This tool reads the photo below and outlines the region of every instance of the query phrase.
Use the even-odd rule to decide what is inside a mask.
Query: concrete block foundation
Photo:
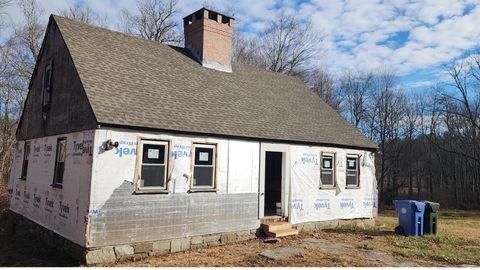
[[[43,242],[48,245],[58,249],[73,258],[78,260],[79,264],[94,265],[109,263],[137,258],[145,258],[151,256],[155,256],[195,249],[221,245],[254,239],[257,237],[258,229],[246,230],[234,232],[227,232],[180,238],[165,240],[108,246],[93,248],[86,248],[76,244],[67,239],[24,217],[11,211],[7,223],[7,229],[12,231],[12,233],[29,233],[38,235]],[[340,220],[317,222],[312,222],[293,225],[298,231],[311,232],[339,228],[345,226],[363,228],[374,226],[374,219],[355,219],[351,220]]]
[[[344,227],[351,227],[364,229],[369,227],[373,227],[375,224],[375,219],[349,219],[347,220],[334,220],[330,221],[310,222],[297,224],[293,225],[293,229],[294,228],[301,232],[315,232],[327,229],[334,229]]]

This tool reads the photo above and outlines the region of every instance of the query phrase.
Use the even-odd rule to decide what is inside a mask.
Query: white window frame
[[[336,178],[336,155],[335,153],[327,152],[324,152],[320,153],[320,188],[322,189],[335,188],[337,183]],[[323,184],[322,179],[322,175],[324,171],[331,171],[332,173],[332,184],[330,185]],[[323,166],[323,157],[326,156],[333,158],[332,159],[332,168],[330,169],[324,169]]]
[[[25,141],[23,151],[25,152],[23,153],[22,166],[21,175],[19,179],[23,180],[27,180],[28,170],[29,162],[30,158],[31,146],[31,141]],[[28,147],[28,154],[27,151],[27,145]],[[25,172],[25,176],[24,174]]]
[[[359,155],[351,154],[347,154],[346,159],[345,170],[346,168],[346,174],[345,183],[347,188],[359,188],[360,186],[360,167],[359,163],[360,161],[360,157]],[[347,181],[348,175],[348,173],[354,171],[355,171],[357,176],[357,183],[354,185],[348,184],[348,179]],[[348,158],[355,158],[356,160],[356,166],[355,170],[351,169],[348,169]]]
[[[56,150],[55,159],[54,174],[53,179],[53,183],[52,185],[56,187],[63,187],[65,172],[66,163],[67,155],[67,146],[68,146],[66,137],[59,137],[61,138],[57,138]],[[59,162],[58,160],[60,157],[60,146],[62,141],[65,145],[65,156],[63,162]],[[62,180],[62,182],[58,182],[58,163],[63,163]]]
[[[216,186],[216,180],[217,172],[216,174],[217,160],[217,145],[215,144],[210,144],[194,143],[193,145],[193,149],[191,157],[192,163],[191,171],[192,171],[191,183],[190,187],[192,191],[205,190],[215,190]],[[194,185],[195,178],[194,171],[195,167],[212,167],[213,171],[213,175],[212,184],[211,186],[205,186]],[[196,151],[197,147],[200,148],[208,148],[213,150],[212,165],[196,165],[195,162]]]
[[[138,191],[166,191],[168,186],[167,182],[169,173],[169,157],[170,149],[168,141],[141,139],[140,141],[139,162],[137,188]],[[165,146],[164,157],[164,164],[153,164],[147,163],[146,166],[165,166],[164,179],[164,186],[155,186],[141,187],[141,170],[143,165],[143,156],[144,144],[151,145],[161,145]]]

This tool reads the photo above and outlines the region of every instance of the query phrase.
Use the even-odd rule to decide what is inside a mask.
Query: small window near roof
[[[30,142],[28,142],[26,141],[24,145],[24,154],[23,159],[22,170],[20,179],[25,180],[26,180],[27,176],[29,159],[30,153]]]
[[[321,188],[335,187],[336,185],[335,162],[335,154],[331,153],[322,153],[321,156]]]
[[[59,138],[57,142],[55,165],[54,174],[53,185],[61,187],[63,184],[64,173],[65,169],[66,151],[67,146],[66,141],[67,143],[66,138]]]
[[[358,163],[359,157],[355,155],[348,155],[346,161],[346,183],[347,187],[358,187],[359,185],[359,175],[360,173]]]
[[[230,22],[230,18],[225,16],[222,16],[222,24],[229,24]]]
[[[210,11],[208,11],[208,18],[211,20],[217,21],[218,17],[218,14],[214,12]]]
[[[141,155],[141,167],[139,179],[139,190],[166,190],[166,186],[168,171],[167,173],[168,167],[168,142],[164,141],[151,141],[143,140],[141,143],[142,154]]]
[[[216,145],[199,144],[195,144],[194,147],[193,177],[192,185],[192,189],[215,189],[216,165]]]
[[[50,108],[51,100],[51,95],[52,89],[51,85],[52,79],[52,63],[49,63],[45,68],[43,76],[42,100],[42,110],[45,111],[49,109]]]

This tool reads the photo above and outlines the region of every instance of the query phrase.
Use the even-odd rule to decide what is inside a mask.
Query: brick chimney
[[[189,15],[184,18],[184,27],[185,47],[188,48],[201,64],[206,67],[227,72],[232,72],[231,63],[232,38],[233,32],[234,22],[233,18],[205,8],[203,8]]]

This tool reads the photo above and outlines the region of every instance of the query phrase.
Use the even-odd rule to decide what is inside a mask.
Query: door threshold
[[[268,223],[282,221],[287,221],[288,219],[288,217],[285,217],[277,215],[273,215],[269,216],[264,216],[264,217],[260,219],[261,223]]]

